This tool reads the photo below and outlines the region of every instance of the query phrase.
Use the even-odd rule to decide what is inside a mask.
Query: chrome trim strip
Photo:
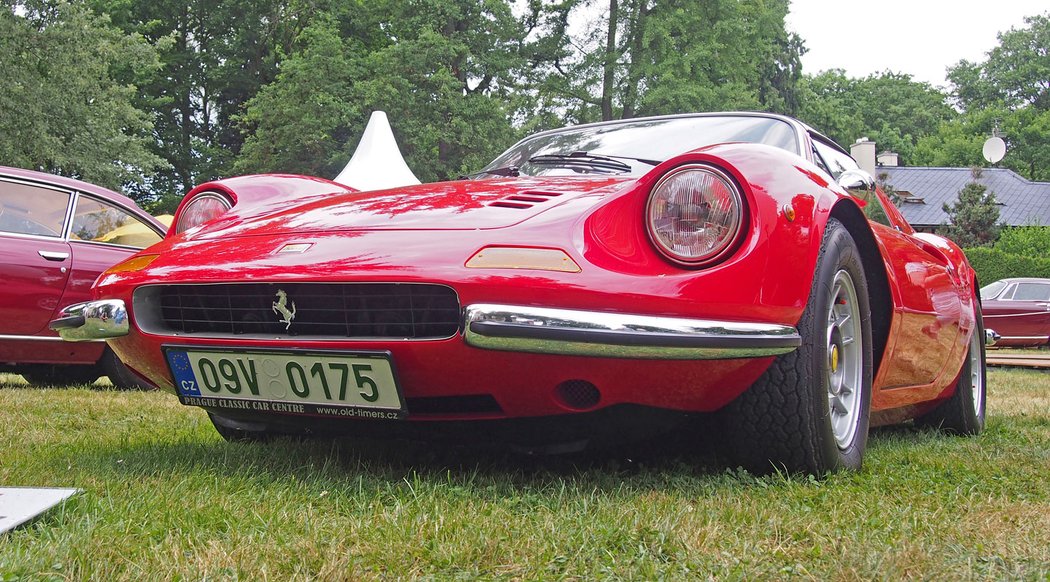
[[[791,352],[801,345],[801,339],[795,327],[772,324],[732,322],[715,320],[679,318],[493,304],[474,304],[465,309],[464,336],[466,343],[477,348],[536,353],[604,357],[652,359],[728,359],[765,357]]]
[[[71,305],[61,310],[58,318],[52,320],[49,326],[52,330],[57,331],[64,340],[73,342],[98,340],[123,336],[129,333],[129,325],[127,311],[122,300],[113,299],[93,301]]]
[[[32,336],[10,335],[0,335],[0,341],[31,341],[54,342],[61,342],[64,340],[60,337],[54,336]],[[101,342],[105,340],[84,340],[87,341],[92,341]]]

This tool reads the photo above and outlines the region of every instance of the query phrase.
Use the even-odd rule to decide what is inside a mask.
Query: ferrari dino
[[[103,338],[132,370],[189,406],[203,407],[226,439],[259,439],[277,434],[456,434],[524,446],[567,450],[591,442],[636,437],[698,416],[719,424],[731,461],[755,471],[784,470],[818,474],[861,467],[870,426],[911,420],[967,435],[981,432],[985,416],[985,340],[975,274],[955,243],[915,231],[842,147],[795,119],[763,113],[717,113],[634,119],[570,127],[536,134],[517,143],[472,177],[420,185],[404,164],[383,117],[370,124],[352,161],[336,181],[293,175],[246,176],[205,183],[186,194],[166,239],[106,271],[94,285],[92,301],[67,307],[51,325],[70,341]]]

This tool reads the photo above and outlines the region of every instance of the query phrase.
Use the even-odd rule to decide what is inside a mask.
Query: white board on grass
[[[4,533],[29,521],[59,504],[81,490],[73,488],[43,488],[21,487],[0,487],[0,534]]]

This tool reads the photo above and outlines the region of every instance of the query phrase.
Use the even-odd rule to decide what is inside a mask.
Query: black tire
[[[19,372],[30,385],[42,387],[63,387],[90,384],[94,382],[102,375],[97,366],[77,365],[57,365],[35,364],[22,367]]]
[[[915,421],[919,426],[934,427],[951,434],[968,435],[976,435],[983,431],[986,417],[987,375],[986,370],[985,337],[980,300],[974,298],[976,325],[969,343],[965,360],[953,394],[935,409]]]
[[[218,416],[210,412],[208,412],[209,418],[217,432],[228,442],[267,442],[280,435],[267,430],[262,426],[255,423],[250,423],[233,420]]]
[[[111,349],[107,346],[99,362],[100,367],[103,372],[110,380],[114,387],[120,390],[150,390],[155,389],[155,387],[141,379],[126,366],[116,355]]]
[[[724,410],[724,434],[729,437],[728,449],[733,461],[752,472],[764,474],[774,471],[803,472],[820,476],[834,471],[861,467],[868,436],[872,379],[871,316],[865,273],[858,249],[846,228],[835,219],[830,219],[825,231],[808,302],[798,326],[803,344],[795,351],[778,357],[760,379]]]

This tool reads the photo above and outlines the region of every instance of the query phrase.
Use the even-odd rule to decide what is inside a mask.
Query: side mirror
[[[838,184],[848,191],[854,192],[858,191],[869,192],[873,192],[876,186],[875,179],[866,171],[859,169],[853,169],[843,172],[838,179]]]

